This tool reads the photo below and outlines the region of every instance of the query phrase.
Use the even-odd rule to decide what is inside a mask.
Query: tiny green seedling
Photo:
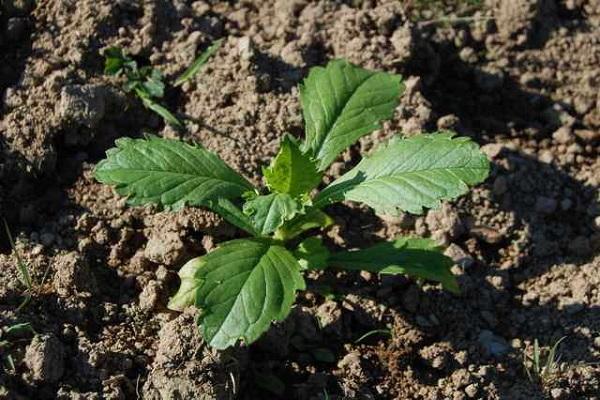
[[[317,190],[324,172],[341,153],[361,137],[381,127],[381,121],[392,117],[404,87],[400,76],[381,72],[368,71],[342,60],[333,60],[325,67],[313,67],[299,90],[306,130],[305,140],[300,141],[288,135],[283,138],[278,154],[263,171],[267,189],[257,189],[218,157],[201,146],[155,137],[141,139],[121,138],[96,167],[94,176],[101,182],[116,186],[117,192],[128,197],[131,205],[154,203],[169,209],[177,209],[187,205],[208,207],[252,237],[223,242],[216,250],[188,262],[180,269],[181,286],[168,305],[176,311],[193,304],[202,311],[199,320],[205,340],[215,348],[223,349],[239,342],[252,343],[268,329],[272,321],[282,321],[289,313],[298,290],[306,289],[302,271],[332,267],[386,274],[403,274],[439,282],[448,290],[458,293],[458,285],[449,268],[454,264],[431,239],[402,237],[364,249],[332,252],[324,245],[320,236],[306,234],[331,226],[334,222],[323,209],[334,203],[347,200],[365,203],[379,214],[397,215],[401,212],[422,213],[424,207],[433,208],[468,191],[468,187],[483,181],[489,173],[489,161],[469,138],[458,138],[448,132],[418,135],[408,138],[394,137],[321,191]]]
[[[25,295],[23,300],[17,309],[17,313],[18,312],[28,305],[31,300],[32,293],[34,289],[33,281],[27,265],[22,258],[16,246],[9,227],[7,221],[3,220],[5,232],[9,240],[12,249],[15,254],[17,261],[17,269],[19,273],[19,279],[25,287]]]
[[[105,52],[105,65],[104,72],[108,75],[117,75],[124,74],[127,80],[123,87],[126,92],[133,92],[142,102],[144,106],[161,116],[165,122],[178,129],[183,129],[183,124],[170,111],[157,101],[164,97],[165,88],[164,77],[160,71],[149,66],[139,67],[136,61],[124,54],[121,48],[115,47],[110,47]],[[191,79],[206,63],[209,59],[219,48],[223,40],[217,40],[210,45],[179,78],[175,81],[174,86],[178,86]]]
[[[560,355],[557,354],[557,350],[560,343],[566,339],[566,337],[562,337],[554,343],[554,344],[547,352],[545,361],[542,360],[542,353],[537,339],[534,339],[533,350],[533,354],[530,356],[525,354],[523,360],[525,371],[530,381],[538,384],[544,387],[551,384],[561,370],[560,364]]]
[[[35,283],[30,273],[29,267],[22,257],[15,243],[8,224],[4,218],[3,220],[5,232],[8,238],[12,250],[15,255],[17,262],[17,270],[19,275],[19,279],[22,285],[25,286],[24,297],[22,301],[15,311],[19,312],[25,308],[30,302],[34,294],[38,293],[42,290],[50,269],[50,265],[48,265],[40,281]]]
[[[27,323],[20,323],[0,328],[0,357],[2,360],[4,367],[14,372],[16,370],[14,360],[11,351],[17,342],[22,341],[17,337],[21,337],[26,333],[30,333],[36,336],[36,333],[30,323],[26,322]]]

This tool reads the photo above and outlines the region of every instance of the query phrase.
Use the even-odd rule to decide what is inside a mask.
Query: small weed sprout
[[[10,325],[0,329],[0,357],[2,360],[3,368],[13,372],[15,372],[16,369],[13,356],[11,351],[16,343],[23,340],[18,338],[29,332],[34,335],[37,334],[29,322],[21,323]]]
[[[544,360],[537,338],[534,341],[532,355],[524,354],[524,358],[523,362],[525,371],[528,378],[531,382],[541,385],[542,387],[546,387],[552,383],[561,372],[560,360],[560,356],[557,352],[558,347],[567,337],[562,337],[554,343],[554,345],[548,350]]]
[[[344,60],[333,60],[325,67],[312,68],[300,88],[300,99],[304,116],[306,133],[303,141],[289,135],[284,136],[278,153],[263,171],[265,187],[257,188],[218,157],[201,146],[152,136],[143,139],[121,138],[95,169],[95,176],[100,182],[115,186],[118,193],[127,197],[131,205],[157,204],[168,209],[178,209],[185,206],[202,206],[220,214],[224,219],[247,233],[249,237],[228,241],[206,255],[189,260],[180,270],[181,286],[169,303],[169,308],[179,310],[192,305],[201,310],[199,321],[205,341],[214,347],[222,350],[241,341],[247,344],[254,342],[269,328],[272,321],[281,321],[290,313],[297,291],[306,289],[303,273],[309,270],[335,268],[385,274],[405,274],[420,279],[440,282],[446,290],[456,293],[460,290],[450,268],[454,264],[433,240],[414,237],[401,237],[363,249],[331,252],[318,233],[334,224],[325,207],[340,201],[362,202],[373,208],[377,214],[398,215],[402,212],[421,214],[425,208],[436,208],[445,200],[453,199],[467,192],[469,187],[483,181],[489,173],[489,161],[474,142],[465,137],[456,137],[450,131],[406,137],[397,136],[382,144],[350,170],[319,191],[324,172],[338,156],[361,137],[381,128],[381,122],[392,117],[404,87],[401,76],[362,69]]]
[[[141,100],[145,107],[151,110],[161,116],[165,122],[177,129],[183,129],[184,125],[165,107],[157,101],[164,97],[165,89],[164,77],[160,71],[149,66],[139,67],[136,61],[130,57],[124,54],[123,49],[116,47],[111,47],[104,52],[105,62],[104,73],[108,75],[124,75],[127,79],[123,87],[126,92],[132,92]],[[222,40],[217,40],[210,45],[179,78],[176,79],[174,86],[178,86],[191,79],[206,63],[209,59],[220,47]]]
[[[28,305],[32,298],[33,294],[40,291],[46,280],[50,267],[50,266],[46,269],[42,278],[39,284],[35,283],[32,278],[27,264],[23,259],[15,243],[8,224],[4,218],[3,220],[4,228],[12,250],[17,260],[17,270],[19,275],[19,279],[23,286],[25,286],[24,299],[18,307],[16,311],[19,312]]]

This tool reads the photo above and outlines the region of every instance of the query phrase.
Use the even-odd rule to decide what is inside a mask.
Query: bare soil
[[[37,334],[4,335],[9,342],[1,347],[0,399],[530,399],[600,399],[600,385],[600,2],[596,0],[489,0],[485,1],[275,0],[258,1],[0,0],[0,212],[6,220],[36,284],[29,304],[17,312],[24,290],[17,271],[17,258],[5,234],[0,234],[0,327],[29,322]],[[243,234],[209,211],[193,208],[170,214],[153,207],[129,208],[113,190],[94,181],[91,171],[117,137],[152,133],[202,143],[258,185],[260,169],[274,154],[285,131],[301,137],[304,128],[296,89],[310,67],[341,57],[365,67],[403,74],[408,88],[392,120],[381,130],[357,143],[333,165],[326,179],[336,178],[376,144],[394,134],[452,129],[479,142],[494,164],[490,179],[461,199],[424,215],[382,219],[368,209],[351,203],[329,207],[338,225],[326,233],[327,245],[334,249],[359,247],[405,233],[431,236],[447,246],[463,293],[456,297],[436,286],[403,278],[331,271],[312,274],[289,319],[273,328],[255,344],[218,353],[206,347],[195,326],[193,310],[180,314],[167,311],[166,302],[178,285],[176,273],[184,261]],[[196,54],[218,37],[225,43],[201,74],[178,89],[169,89],[164,103],[186,122],[187,130],[179,135],[120,89],[119,79],[103,75],[103,49],[116,45],[173,79],[192,62]],[[528,377],[522,362],[536,338],[545,350],[561,338],[559,370],[543,383]]]

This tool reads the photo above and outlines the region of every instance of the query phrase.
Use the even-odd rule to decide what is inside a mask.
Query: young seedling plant
[[[403,211],[419,214],[426,208],[437,208],[442,201],[455,198],[467,192],[469,186],[483,181],[488,175],[489,163],[476,144],[466,137],[455,137],[449,132],[419,135],[406,138],[398,136],[381,145],[351,169],[322,190],[318,191],[324,172],[341,153],[360,138],[381,127],[381,122],[392,116],[404,87],[400,76],[362,69],[343,60],[333,60],[324,67],[313,67],[299,89],[306,131],[304,140],[300,141],[288,135],[284,136],[278,153],[267,168],[263,169],[265,188],[258,189],[218,157],[201,146],[155,137],[141,139],[121,138],[96,167],[95,176],[100,182],[116,186],[117,193],[127,196],[131,205],[154,203],[169,209],[178,209],[187,205],[205,207],[218,213],[227,221],[248,233],[250,237],[224,242],[215,250],[187,262],[180,270],[181,286],[169,303],[170,309],[179,310],[194,304],[200,311],[199,322],[204,339],[215,348],[224,349],[241,341],[247,344],[255,341],[269,328],[272,321],[282,321],[289,313],[298,290],[305,290],[304,271],[331,268],[368,271],[381,274],[404,274],[441,283],[450,292],[458,292],[458,285],[450,270],[453,263],[431,239],[402,237],[364,249],[330,252],[318,235],[307,235],[334,224],[324,209],[334,203],[344,201],[362,202],[374,209],[377,214],[399,215]]]
[[[159,70],[149,66],[139,67],[137,62],[129,56],[125,55],[122,49],[118,47],[111,47],[104,52],[105,62],[104,73],[108,75],[124,75],[127,80],[123,86],[126,92],[132,92],[141,100],[145,107],[151,110],[161,116],[165,122],[177,129],[183,129],[183,125],[181,121],[174,116],[170,111],[158,102],[164,96],[165,88],[164,78],[162,74]],[[175,81],[174,86],[179,86],[192,78],[206,64],[209,59],[220,47],[222,40],[217,40],[201,53],[193,63]]]

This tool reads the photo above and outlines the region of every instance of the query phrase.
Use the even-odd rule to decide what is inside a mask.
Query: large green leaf
[[[460,292],[454,275],[449,271],[454,262],[442,253],[442,249],[431,239],[405,237],[401,237],[392,242],[383,242],[366,249],[354,251],[347,251],[331,254],[329,258],[329,265],[351,270],[363,270],[383,274],[404,274],[414,277],[440,282],[448,290],[455,293]]]
[[[312,161],[308,155],[301,152],[297,143],[291,136],[286,135],[281,142],[281,147],[278,154],[272,161],[269,167],[262,170],[267,184],[271,190],[282,193],[286,193],[293,197],[297,197],[308,192],[318,185],[323,175],[317,171],[316,164]]]
[[[325,170],[340,153],[362,136],[380,128],[380,121],[391,118],[398,103],[399,97],[404,88],[400,76],[381,72],[369,71],[351,64],[344,60],[333,60],[325,67],[313,67],[300,88],[300,94],[306,128],[306,137],[303,150],[308,151],[318,162],[318,170]]]
[[[466,137],[452,138],[452,133],[445,133],[417,135],[407,139],[394,138],[387,144],[379,148],[369,157],[364,159],[354,168],[335,181],[320,193],[315,200],[315,205],[320,207],[336,201],[349,200],[363,202],[375,209],[376,213],[396,215],[402,210],[420,214],[424,207],[435,208],[439,205],[441,200],[453,199],[467,192],[468,186],[479,183],[487,177],[489,170],[489,161],[476,144]]]
[[[107,158],[96,165],[95,176],[98,181],[115,186],[119,194],[128,196],[131,204],[136,205],[155,203],[170,208],[178,208],[186,204],[208,206],[210,202],[223,198],[229,199],[238,198],[245,192],[252,189],[252,185],[223,162],[219,157],[199,146],[193,146],[180,141],[155,137],[144,139],[123,138],[116,141],[116,147],[107,151]]]
[[[286,221],[290,220],[296,215],[300,208],[300,204],[289,195],[284,193],[270,193],[272,194],[258,196],[246,202],[243,207],[244,213],[250,216],[254,227],[257,232],[264,235],[274,232],[279,227]]]
[[[281,321],[287,316],[295,299],[295,291],[304,289],[305,285],[300,270],[300,265],[290,252],[283,247],[267,239],[254,238],[235,240],[225,243],[212,252],[202,257],[194,277],[200,284],[196,298],[196,304],[201,310],[200,321],[204,338],[212,347],[222,349],[234,345],[239,339],[250,344],[260,337],[269,327],[272,321]]]

